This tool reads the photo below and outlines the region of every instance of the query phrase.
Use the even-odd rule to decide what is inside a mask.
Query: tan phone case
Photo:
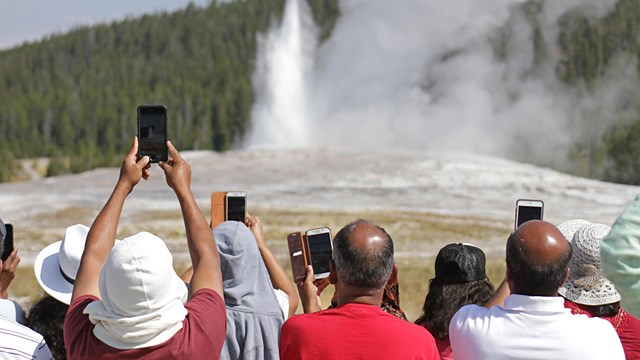
[[[225,221],[225,210],[226,196],[227,192],[213,192],[211,195],[211,229],[215,228],[219,224]]]

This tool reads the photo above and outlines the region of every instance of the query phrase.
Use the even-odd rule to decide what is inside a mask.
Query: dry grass
[[[433,276],[433,266],[436,253],[443,246],[452,242],[468,242],[476,244],[484,249],[488,256],[487,273],[496,286],[504,277],[504,242],[510,231],[509,227],[486,218],[450,215],[410,211],[365,211],[356,213],[344,211],[296,211],[288,209],[270,209],[257,207],[250,210],[260,217],[264,225],[268,244],[285,270],[290,274],[290,267],[286,239],[288,233],[328,225],[334,234],[344,225],[359,218],[367,219],[385,228],[393,238],[399,271],[401,305],[410,320],[419,317],[429,281]],[[129,219],[121,222],[118,234],[120,238],[142,230],[149,231],[165,239],[175,258],[174,267],[179,275],[190,266],[186,244],[184,226],[179,211],[157,211],[149,210],[142,213],[130,215]],[[24,238],[29,239],[34,252],[45,244],[61,239],[65,232],[51,229],[55,224],[92,223],[95,210],[74,207],[38,217],[38,221],[46,225],[37,229],[25,230]],[[30,301],[40,296],[41,291],[35,279],[31,265],[23,264],[18,270],[17,277],[10,289],[12,296],[21,299],[27,308]],[[322,296],[323,305],[328,306],[333,290],[329,287]],[[208,215],[208,209],[202,211]]]

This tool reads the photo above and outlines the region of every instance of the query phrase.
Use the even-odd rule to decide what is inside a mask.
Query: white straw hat
[[[576,231],[585,225],[591,224],[589,221],[581,219],[572,219],[562,223],[557,227],[561,232],[564,236],[568,242],[572,242],[572,240]]]
[[[66,228],[64,239],[49,245],[42,250],[37,256],[34,263],[34,270],[36,278],[41,287],[50,295],[56,299],[66,304],[70,304],[73,287],[84,249],[89,228],[81,224],[77,224]]]
[[[568,279],[558,291],[563,297],[576,303],[591,306],[596,306],[619,302],[621,297],[613,285],[604,275],[601,269],[600,248],[600,240],[610,232],[610,227],[603,224],[590,223],[581,227],[575,232],[572,243],[573,251],[573,255],[570,264],[570,274]]]

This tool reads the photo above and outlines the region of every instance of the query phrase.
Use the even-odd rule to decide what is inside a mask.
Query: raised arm
[[[138,140],[135,136],[132,148],[122,162],[118,181],[109,199],[94,221],[87,236],[85,247],[74,285],[71,302],[83,295],[92,295],[100,298],[98,283],[100,271],[105,263],[114,244],[118,225],[124,203],[128,195],[142,178],[147,179],[150,175],[148,168],[150,158],[146,156],[136,161],[136,156],[138,148]]]
[[[506,297],[510,295],[510,289],[506,278],[502,282],[491,297],[483,307],[490,308],[496,305],[503,306],[505,301]]]
[[[180,155],[171,142],[166,142],[172,158],[166,163],[160,162],[160,166],[165,172],[167,184],[173,189],[179,201],[181,208],[186,231],[188,247],[192,261],[193,273],[190,283],[189,292],[190,297],[199,290],[205,288],[213,289],[223,298],[222,279],[219,254],[215,246],[211,230],[204,216],[200,210],[191,191],[191,171],[190,166]]]
[[[288,318],[294,315],[299,303],[298,296],[295,289],[294,283],[281,266],[276,259],[273,254],[267,246],[262,224],[259,218],[251,215],[247,212],[246,217],[247,221],[247,225],[254,235],[262,258],[266,267],[274,288],[281,290],[287,294],[289,302],[289,309]]]

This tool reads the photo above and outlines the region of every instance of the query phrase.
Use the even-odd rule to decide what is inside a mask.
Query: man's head
[[[548,222],[537,220],[531,220],[521,225],[508,238],[506,250],[507,275],[511,292],[517,294],[539,296],[553,296],[557,294],[557,290],[564,282],[567,276],[568,267],[572,254],[572,249],[570,244],[556,227]]]
[[[373,294],[383,290],[393,270],[393,259],[394,253],[392,240],[385,230],[365,220],[357,220],[341,229],[336,235],[333,241],[333,257],[335,276],[342,286],[347,286],[365,294]]]

